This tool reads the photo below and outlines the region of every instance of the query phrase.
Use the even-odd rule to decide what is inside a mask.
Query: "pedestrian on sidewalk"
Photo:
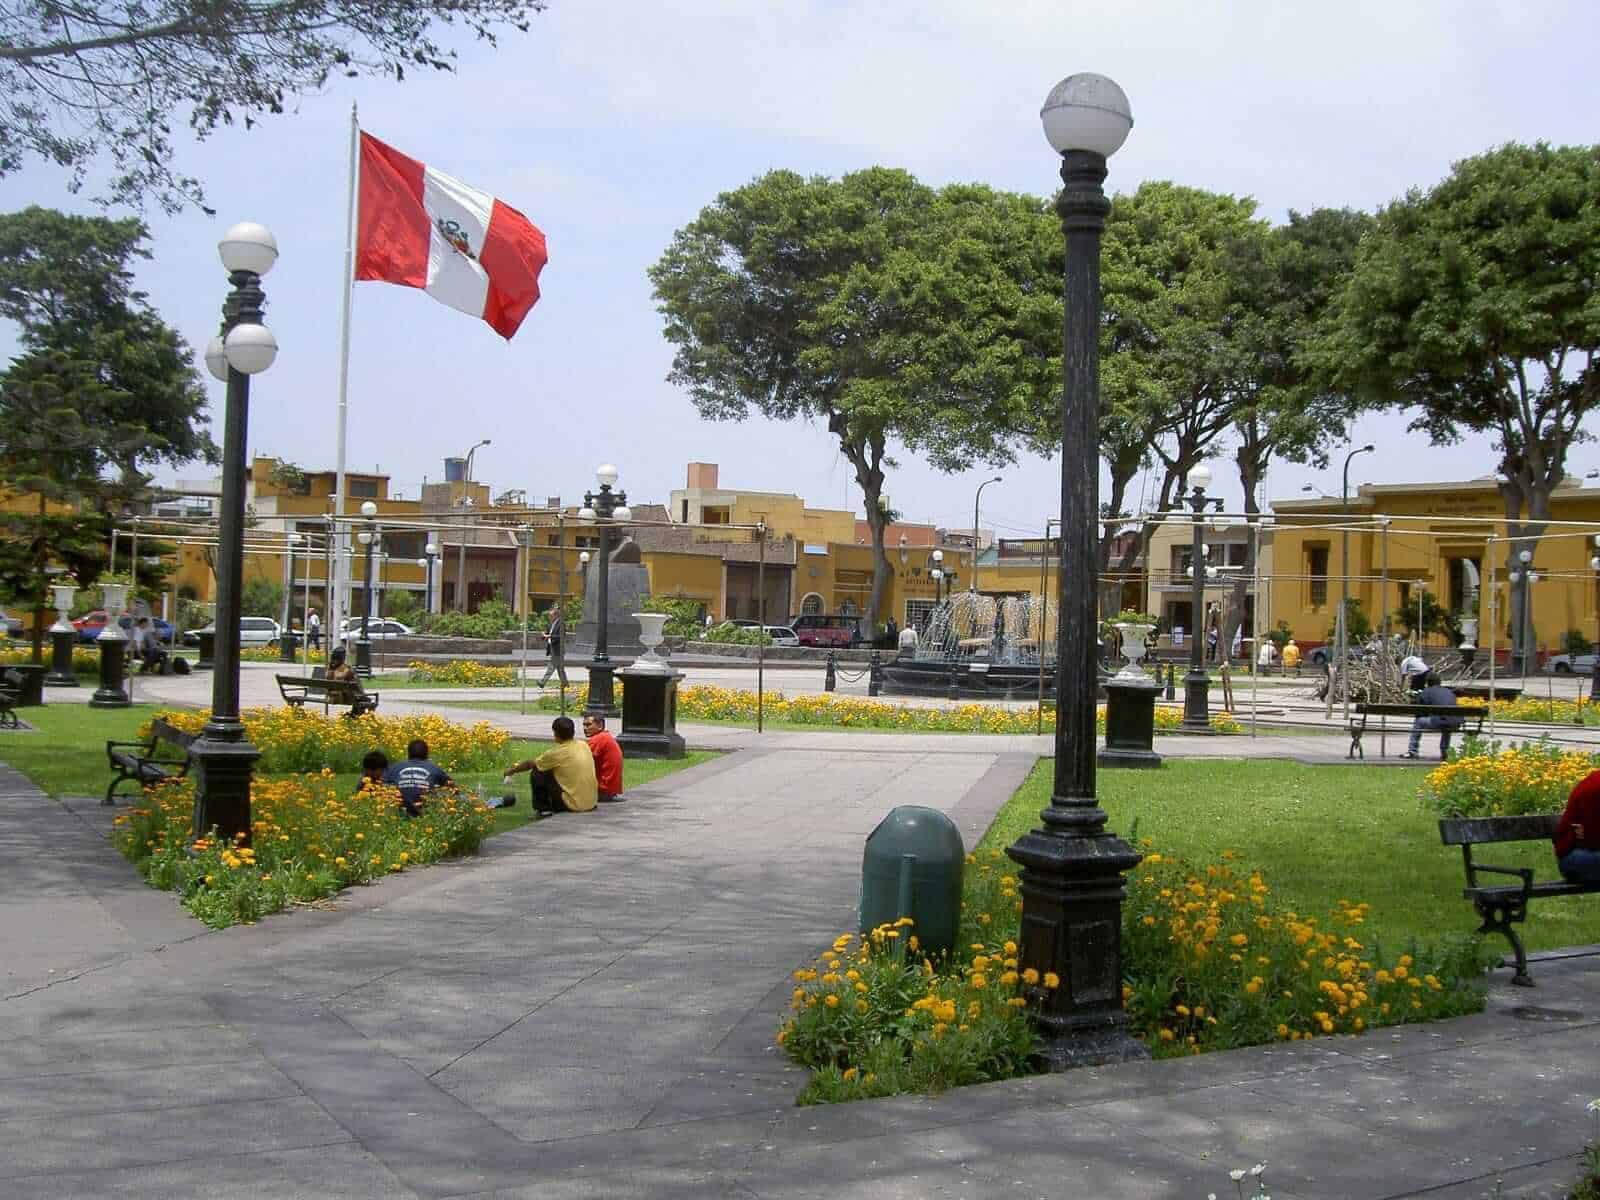
[[[1574,787],[1558,824],[1553,840],[1560,873],[1571,883],[1600,883],[1600,769],[1589,774]]]
[[[321,650],[321,622],[316,610],[310,610],[306,619],[306,629],[308,645],[311,650]]]
[[[564,689],[568,686],[568,679],[564,667],[563,641],[564,631],[564,615],[559,605],[552,605],[548,611],[547,642],[547,669],[538,686],[543,687],[548,684],[552,674],[557,674]]]

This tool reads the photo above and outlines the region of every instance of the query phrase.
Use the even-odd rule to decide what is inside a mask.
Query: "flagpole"
[[[341,337],[336,442],[335,538],[336,546],[334,557],[336,579],[329,598],[329,653],[338,643],[343,631],[344,612],[347,606],[350,573],[348,531],[342,520],[346,507],[346,460],[351,311],[353,290],[355,242],[358,201],[357,185],[359,165],[359,126],[356,102],[351,103],[347,206],[347,234],[343,264]]]

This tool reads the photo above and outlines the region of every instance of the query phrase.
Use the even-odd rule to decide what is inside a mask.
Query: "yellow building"
[[[1590,563],[1600,531],[1600,491],[1571,478],[1553,492],[1551,522],[1535,545],[1514,545],[1508,540],[1502,500],[1492,477],[1463,481],[1426,484],[1362,485],[1346,507],[1339,498],[1277,502],[1272,607],[1273,620],[1286,620],[1302,646],[1326,640],[1345,588],[1375,627],[1381,627],[1383,616],[1414,608],[1423,592],[1456,616],[1479,621],[1477,645],[1505,650],[1510,632],[1512,589],[1529,588],[1535,646],[1548,653],[1560,650],[1569,629],[1600,638],[1600,581]],[[1528,548],[1533,582],[1524,581],[1520,551]]]

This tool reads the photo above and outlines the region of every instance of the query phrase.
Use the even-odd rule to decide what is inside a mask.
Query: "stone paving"
[[[589,817],[552,820],[492,839],[481,856],[386,879],[327,905],[211,933],[137,879],[108,844],[109,811],[90,799],[50,800],[9,769],[0,779],[0,1197],[619,1197],[1232,1196],[1227,1169],[1267,1160],[1273,1196],[1563,1196],[1593,1123],[1582,1106],[1600,1093],[1600,957],[1537,962],[1538,989],[1510,989],[1500,971],[1484,1015],[1354,1038],[1261,1048],[842,1106],[794,1108],[802,1077],[771,1045],[792,984],[787,973],[852,923],[862,839],[890,806],[919,802],[950,812],[971,844],[1049,740],[927,735],[769,733],[716,728],[733,754],[646,786]],[[1173,738],[1178,753],[1278,754],[1300,739]],[[150,680],[143,698],[203,702],[205,681]],[[246,703],[265,700],[271,672],[245,671]],[[1308,761],[1343,751],[1335,738],[1305,737]],[[549,716],[493,718],[541,730]]]

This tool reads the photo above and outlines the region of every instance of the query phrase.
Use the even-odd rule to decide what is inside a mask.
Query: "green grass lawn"
[[[1110,828],[1131,841],[1149,838],[1154,850],[1174,853],[1198,865],[1215,860],[1223,850],[1233,850],[1262,871],[1278,902],[1321,917],[1340,898],[1371,903],[1370,926],[1386,946],[1399,946],[1411,936],[1426,941],[1445,933],[1474,931],[1478,923],[1472,905],[1461,897],[1464,875],[1460,851],[1440,845],[1436,818],[1416,797],[1426,768],[1314,767],[1283,761],[1168,760],[1158,771],[1108,770],[1097,772],[1097,791]],[[1600,942],[1600,906],[1592,896],[1548,900],[1532,904],[1523,935],[1530,950]],[[979,848],[1003,848],[1038,823],[1037,814],[1049,801],[1053,761],[1045,758],[998,816]],[[1533,865],[1537,878],[1557,878],[1553,852],[1547,844],[1488,848],[1476,860],[1509,866]],[[1489,942],[1495,950],[1509,949],[1498,935]]]
[[[20,771],[50,795],[102,796],[111,777],[105,750],[106,740],[135,740],[139,726],[165,706],[135,705],[119,710],[93,709],[83,705],[65,703],[22,709],[23,718],[38,732],[0,732],[0,761]],[[714,752],[692,751],[679,760],[629,758],[624,761],[624,792],[658,778],[718,757]],[[527,824],[531,816],[530,788],[525,778],[518,778],[517,806],[496,814],[495,833]],[[500,770],[462,773],[456,780],[488,798],[502,794]],[[537,755],[550,746],[548,741],[514,740],[505,748],[505,766]],[[339,785],[354,790],[357,774],[339,775]],[[119,795],[133,791],[129,786]]]

